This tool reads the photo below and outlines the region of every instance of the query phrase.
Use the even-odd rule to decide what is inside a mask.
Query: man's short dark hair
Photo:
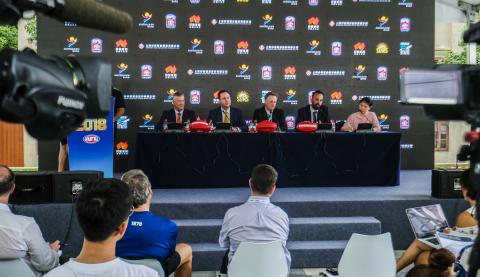
[[[264,99],[266,100],[269,98],[267,97],[273,96],[277,98],[278,100],[278,95],[276,93],[272,92],[268,92],[265,96]]]
[[[320,90],[315,90],[312,94],[312,98],[317,94],[322,94],[320,95],[324,96],[324,93]]]
[[[218,94],[218,99],[222,98],[221,97],[221,94],[224,93],[226,93],[230,95],[231,96],[229,91],[224,89],[223,89],[219,91]]]
[[[278,174],[276,170],[272,166],[265,164],[260,164],[255,167],[252,172],[251,179],[252,191],[256,192],[264,195],[270,193],[278,178]]]
[[[117,231],[119,226],[128,218],[132,205],[132,200],[131,193],[126,183],[116,179],[103,179],[87,184],[83,189],[76,203],[76,213],[81,227],[87,240],[93,242],[99,242],[104,241]]]
[[[180,97],[185,95],[183,94],[185,93],[181,92],[178,91],[174,93],[173,96],[174,97]]]
[[[9,191],[11,190],[14,185],[15,181],[15,175],[12,170],[8,167],[4,165],[0,165],[0,168],[3,168],[7,170],[8,174],[6,175],[0,175],[0,195],[4,194]]]

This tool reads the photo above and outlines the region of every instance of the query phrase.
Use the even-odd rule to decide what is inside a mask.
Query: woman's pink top
[[[365,114],[364,114],[360,112],[356,112],[350,115],[342,128],[343,131],[353,131],[357,130],[359,124],[364,123],[368,123],[372,124],[373,130],[373,131],[378,132],[382,131],[377,117],[375,113],[370,111]]]

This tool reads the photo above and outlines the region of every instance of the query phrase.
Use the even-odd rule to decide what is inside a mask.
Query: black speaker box
[[[460,177],[464,169],[433,169],[432,172],[432,183],[431,181],[432,196],[438,198],[463,198],[460,182]]]
[[[65,171],[67,172],[54,173],[52,177],[53,187],[53,202],[60,203],[70,203],[74,202],[82,190],[84,185],[90,182],[103,178],[103,172],[99,171]]]
[[[39,172],[16,172],[15,183],[16,187],[14,192],[10,197],[9,202],[12,204],[32,204],[51,203],[53,199],[52,172],[50,171],[41,171]]]

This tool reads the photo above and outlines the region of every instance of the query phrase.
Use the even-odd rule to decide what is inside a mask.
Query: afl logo
[[[96,135],[90,134],[89,135],[85,135],[83,138],[83,142],[85,142],[87,144],[94,144],[100,141],[100,137]]]

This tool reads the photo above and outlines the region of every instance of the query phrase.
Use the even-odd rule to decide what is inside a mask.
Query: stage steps
[[[373,217],[317,217],[307,218],[290,218],[290,234],[287,246],[291,252],[292,258],[292,268],[313,268],[335,266],[337,265],[346,244],[352,233],[368,234],[372,235],[381,233],[381,223]],[[221,248],[218,243],[218,235],[221,229],[222,219],[201,219],[199,220],[175,220],[178,226],[179,230],[177,242],[183,242],[188,243],[192,246],[194,253],[194,271],[218,270],[226,249]]]
[[[449,222],[454,222],[457,215],[469,207],[463,199],[435,199],[430,196],[431,176],[430,172],[404,172],[401,177],[402,183],[399,187],[311,188],[278,188],[272,198],[272,203],[280,207],[289,215],[292,224],[290,235],[289,246],[292,250],[294,268],[322,267],[336,264],[341,256],[343,245],[352,232],[372,234],[380,233],[380,224],[382,233],[391,232],[395,250],[405,250],[414,238],[411,228],[405,213],[407,208],[433,204],[441,204]],[[229,189],[197,189],[155,190],[151,208],[153,213],[171,218],[178,223],[180,232],[177,241],[193,244],[195,270],[218,270],[224,251],[218,245],[218,235],[224,215],[228,209],[243,204],[250,195],[249,188],[231,188]],[[40,205],[11,205],[13,213],[34,217],[47,241],[59,240],[68,244],[63,250],[66,255],[77,256],[83,243],[83,235],[74,214],[74,210],[71,204],[42,204]],[[371,219],[371,224],[364,218]]]
[[[381,222],[372,217],[313,217],[311,218],[290,218],[290,233],[289,240],[294,241],[308,241],[331,240],[348,240],[353,232],[364,234],[379,234],[381,230]],[[177,224],[178,230],[177,242],[198,243],[206,242],[211,243],[217,243],[223,219],[201,219],[199,220],[174,220]]]

